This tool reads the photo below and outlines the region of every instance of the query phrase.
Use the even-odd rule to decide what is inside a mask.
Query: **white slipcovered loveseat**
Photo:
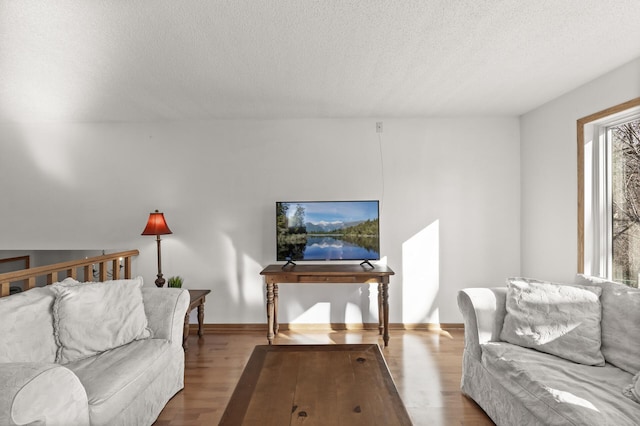
[[[165,288],[142,288],[142,278],[96,283],[80,283],[70,279],[49,286],[36,288],[0,299],[0,425],[48,425],[73,426],[88,425],[131,426],[152,424],[170,398],[184,386],[184,353],[182,347],[182,331],[189,300],[188,290]]]
[[[458,294],[458,304],[464,318],[465,332],[465,346],[463,358],[462,392],[477,402],[497,425],[577,425],[611,426],[640,425],[640,386],[638,373],[640,369],[640,290],[596,278],[578,275],[575,284],[561,284],[523,278],[507,279],[507,287],[463,289]]]

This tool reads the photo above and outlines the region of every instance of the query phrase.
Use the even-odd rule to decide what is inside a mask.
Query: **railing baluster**
[[[107,266],[106,262],[102,261],[104,262],[100,262],[99,267],[99,281],[103,282],[107,280]]]
[[[132,270],[131,266],[132,264],[131,260],[132,260],[131,256],[128,256],[124,257],[124,272],[126,280],[131,278]]]
[[[114,280],[118,280],[120,276],[119,259],[114,259],[112,262],[112,279]]]

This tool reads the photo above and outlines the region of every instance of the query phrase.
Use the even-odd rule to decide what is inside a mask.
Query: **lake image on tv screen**
[[[377,201],[341,201],[337,202],[276,202],[277,239],[277,260],[376,260],[380,259],[379,248],[379,214]]]

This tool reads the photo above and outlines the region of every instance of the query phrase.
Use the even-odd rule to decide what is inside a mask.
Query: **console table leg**
[[[383,301],[384,323],[384,333],[383,338],[385,347],[388,346],[389,336],[388,323],[389,317],[388,294],[388,283],[384,282],[382,286],[383,286]]]
[[[278,284],[274,284],[274,314],[273,312],[274,325],[273,327],[274,335],[277,335],[279,330],[278,315]]]
[[[378,309],[379,331],[379,335],[383,335],[383,319],[384,313],[383,304],[382,287],[382,283],[378,283]]]
[[[268,326],[267,337],[269,345],[273,344],[274,332],[274,283],[267,283],[266,286],[267,290],[266,294],[267,302],[267,318]]]

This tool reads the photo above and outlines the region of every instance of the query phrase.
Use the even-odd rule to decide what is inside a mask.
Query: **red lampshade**
[[[172,231],[169,229],[164,217],[163,213],[161,213],[156,209],[155,212],[151,213],[145,228],[141,235],[159,235],[172,234]]]

